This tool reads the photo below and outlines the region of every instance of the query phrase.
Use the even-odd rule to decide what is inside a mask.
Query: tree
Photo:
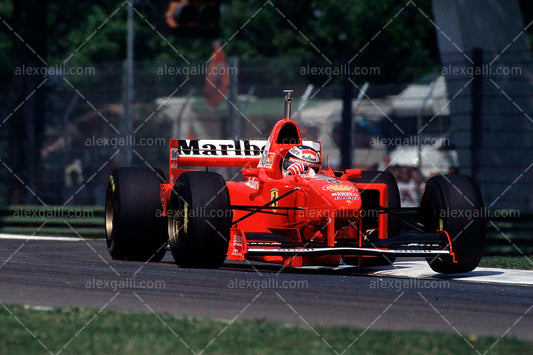
[[[14,184],[14,189],[11,193],[13,198],[11,202],[18,203],[27,202],[33,199],[32,191],[36,191],[36,185],[39,178],[39,155],[43,134],[43,121],[42,117],[45,85],[43,76],[23,72],[28,68],[35,68],[37,71],[45,65],[46,51],[46,21],[42,14],[46,13],[46,2],[35,0],[13,0],[11,21],[12,27],[17,36],[12,36],[12,63],[15,70],[6,101],[7,113],[6,128],[9,132],[8,146],[9,152],[7,164],[21,179],[24,185]],[[17,74],[17,69],[22,71]]]
[[[304,61],[328,66],[327,59],[339,65],[343,53],[356,57],[352,64],[363,67],[378,66],[382,75],[370,78],[374,82],[387,82],[410,81],[427,72],[437,68],[439,60],[434,27],[416,7],[399,0],[363,0],[355,2],[348,2],[341,0],[319,1],[273,1],[275,8],[269,4],[262,7],[262,2],[252,2],[254,6],[250,6],[249,0],[234,0],[227,4],[222,19],[223,41],[232,37],[237,30],[239,31],[226,47],[229,54],[244,58],[286,56],[300,58]],[[431,11],[430,2],[419,2],[420,9],[430,17]],[[249,19],[249,23],[243,29],[238,30]]]

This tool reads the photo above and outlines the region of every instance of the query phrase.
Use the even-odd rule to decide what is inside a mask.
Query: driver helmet
[[[291,148],[286,154],[282,162],[282,170],[283,176],[302,174],[308,174],[315,175],[319,171],[321,166],[320,153],[310,146],[300,145]]]

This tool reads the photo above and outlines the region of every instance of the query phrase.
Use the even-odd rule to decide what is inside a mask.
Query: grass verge
[[[469,335],[464,339],[454,333],[432,332],[369,330],[364,333],[361,329],[333,326],[318,326],[311,328],[304,326],[292,326],[271,322],[240,320],[233,322],[179,318],[167,315],[158,315],[81,309],[56,309],[45,311],[24,308],[20,306],[2,305],[0,309],[0,354],[11,354],[53,352],[70,353],[103,353],[124,354],[191,353],[242,354],[316,354],[342,352],[346,349],[345,354],[358,353],[386,354],[395,353],[404,354],[458,354],[475,352],[472,346],[482,353],[490,349],[490,354],[523,354],[530,353],[533,343],[512,338],[482,337]]]
[[[514,269],[533,270],[533,256],[486,256],[481,259],[479,266],[482,267],[505,268],[506,269]]]

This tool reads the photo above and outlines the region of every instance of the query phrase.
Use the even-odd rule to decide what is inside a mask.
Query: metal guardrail
[[[17,234],[59,236],[80,236],[86,238],[104,238],[104,208],[100,206],[74,206],[70,207],[52,206],[33,206],[13,205],[6,207],[0,208],[0,233],[10,233]],[[488,235],[485,248],[485,255],[533,255],[533,215],[526,215],[512,219],[506,218],[495,218],[487,225]]]

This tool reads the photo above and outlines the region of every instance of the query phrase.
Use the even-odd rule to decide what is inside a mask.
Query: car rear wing
[[[256,167],[261,159],[261,155],[267,144],[268,140],[212,140],[208,139],[204,140],[183,140],[171,139],[169,146],[169,176],[174,178],[178,168],[184,167],[201,166],[226,167]],[[310,146],[314,148],[318,151],[322,151],[320,142],[314,141],[303,141],[302,144]]]
[[[266,145],[267,140],[180,140],[170,139],[170,164],[174,163],[178,166],[222,166],[233,167],[256,166],[260,159],[260,156]]]

